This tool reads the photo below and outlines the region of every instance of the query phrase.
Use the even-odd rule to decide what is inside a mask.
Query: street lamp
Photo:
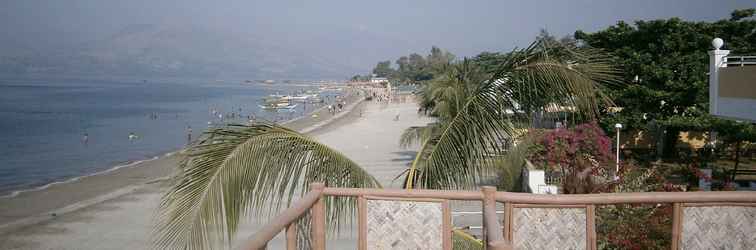
[[[619,159],[620,145],[620,131],[622,128],[622,124],[618,123],[615,124],[616,134],[616,165],[615,176],[615,180],[618,180],[619,178],[618,174],[619,172],[619,165],[620,157]]]

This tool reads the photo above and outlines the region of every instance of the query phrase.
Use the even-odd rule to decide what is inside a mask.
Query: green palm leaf
[[[340,153],[306,136],[275,124],[264,123],[247,126],[236,125],[210,130],[204,140],[188,149],[186,157],[180,164],[174,185],[163,198],[159,208],[155,240],[156,247],[168,249],[213,249],[230,243],[242,217],[251,214],[269,213],[278,210],[282,204],[290,204],[296,193],[303,194],[307,191],[306,183],[322,182],[331,187],[371,188],[380,186],[376,180],[356,164]],[[354,213],[354,199],[328,197],[325,201],[328,221],[336,228]]]
[[[553,47],[542,42],[536,42],[527,48],[510,52],[490,74],[490,78],[483,80],[472,75],[483,75],[467,62],[463,62],[452,78],[458,85],[475,87],[464,99],[448,97],[436,102],[436,108],[443,107],[443,102],[454,103],[454,111],[448,112],[449,118],[439,116],[440,128],[437,136],[433,136],[432,149],[420,151],[418,155],[407,173],[409,180],[417,179],[415,187],[435,189],[463,189],[475,187],[480,177],[495,170],[494,156],[504,154],[503,149],[499,142],[515,136],[520,124],[526,124],[532,114],[553,105],[575,107],[577,112],[589,116],[597,114],[599,105],[610,101],[602,93],[602,83],[616,83],[616,72],[607,62],[607,58],[594,50],[584,50],[568,47]],[[521,111],[506,115],[504,110]],[[413,188],[413,184],[406,187]]]

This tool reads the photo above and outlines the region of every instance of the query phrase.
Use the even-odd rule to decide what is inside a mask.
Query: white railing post
[[[724,43],[724,41],[719,38],[714,38],[712,43],[714,50],[709,51],[710,60],[709,65],[709,88],[710,114],[715,115],[719,114],[717,103],[718,98],[719,72],[719,67],[727,67],[726,61],[726,57],[731,52],[728,50],[720,50]]]

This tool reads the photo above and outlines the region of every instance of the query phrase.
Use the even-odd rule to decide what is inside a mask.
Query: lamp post
[[[618,180],[619,178],[618,174],[619,172],[619,164],[620,158],[619,160],[620,144],[620,131],[622,128],[622,124],[618,123],[615,124],[616,134],[616,165],[615,176],[615,180]]]

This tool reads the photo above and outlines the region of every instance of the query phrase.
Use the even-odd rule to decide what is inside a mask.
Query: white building
[[[730,51],[719,49],[724,45],[724,41],[719,38],[715,38],[712,42],[714,50],[709,51],[710,59],[709,85],[710,109],[710,114],[724,118],[745,121],[756,122],[756,56],[735,56],[729,55]]]
[[[385,83],[383,82],[387,83],[389,82],[387,78],[383,77],[372,77],[370,81],[372,83]]]

